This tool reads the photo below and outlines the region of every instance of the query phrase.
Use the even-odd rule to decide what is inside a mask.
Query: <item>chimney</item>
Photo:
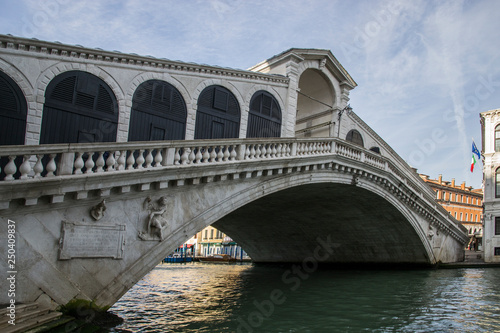
[[[453,187],[455,187],[455,180],[456,179],[452,178],[451,185]]]
[[[438,182],[441,186],[442,182],[442,174],[439,174],[438,181]]]
[[[466,182],[464,180],[463,183],[461,185],[461,189],[464,190],[465,190],[465,186]]]

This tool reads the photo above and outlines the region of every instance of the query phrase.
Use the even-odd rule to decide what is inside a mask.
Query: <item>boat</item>
[[[237,259],[233,258],[230,256],[226,254],[218,254],[209,256],[205,257],[201,257],[197,259],[201,262],[237,262]]]

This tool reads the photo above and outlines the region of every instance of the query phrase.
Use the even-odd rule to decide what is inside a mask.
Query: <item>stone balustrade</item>
[[[56,176],[117,172],[124,170],[135,170],[201,164],[237,162],[247,160],[264,160],[284,158],[299,158],[317,155],[334,154],[358,161],[365,160],[368,164],[384,170],[387,164],[384,158],[359,147],[338,139],[287,139],[277,138],[272,140],[266,139],[251,139],[179,141],[118,143],[62,144],[31,146],[5,146],[0,149],[0,157],[3,162],[3,176],[1,181],[21,181],[34,178],[44,178]]]

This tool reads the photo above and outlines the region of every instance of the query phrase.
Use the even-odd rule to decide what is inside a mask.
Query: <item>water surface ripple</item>
[[[117,332],[127,330],[135,332],[300,332],[500,332],[500,268],[473,269],[419,270],[317,270],[308,272],[295,270],[289,266],[263,266],[190,263],[192,264],[163,264],[158,266],[132,288],[109,310],[124,319],[124,323],[111,330]]]

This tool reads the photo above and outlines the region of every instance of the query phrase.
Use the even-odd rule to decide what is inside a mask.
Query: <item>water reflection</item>
[[[134,332],[365,332],[485,332],[500,331],[500,292],[498,286],[500,282],[500,269],[415,270],[401,271],[350,271],[319,270],[294,280],[286,273],[289,267],[240,265],[213,265],[196,263],[187,265],[177,264],[161,264],[136,285],[110,310],[125,319],[125,323],[115,329],[127,329]]]

